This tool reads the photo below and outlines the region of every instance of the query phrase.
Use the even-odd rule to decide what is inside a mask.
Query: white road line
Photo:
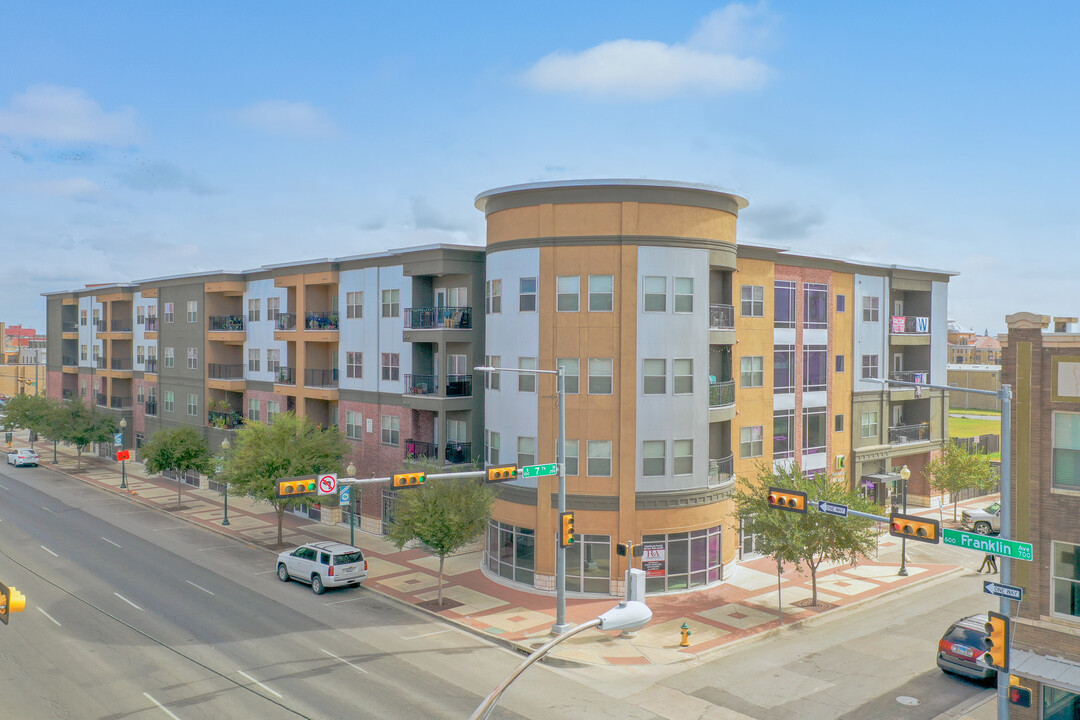
[[[367,674],[368,671],[360,667],[353,664],[346,660],[324,649],[320,649],[322,652],[355,669],[362,673]]]
[[[53,551],[43,545],[42,544],[41,548],[55,557],[59,557],[59,555]]]
[[[149,694],[145,692],[142,694],[147,698],[170,717],[174,720],[179,720],[179,718]]]
[[[131,511],[118,512],[114,514],[121,515],[132,514],[143,513],[147,511],[142,510],[133,510]]]
[[[61,624],[40,607],[36,607],[43,615],[54,623],[58,626],[61,626]]]
[[[324,603],[324,605],[331,605],[365,600],[369,598],[362,596],[360,597],[354,597],[341,600]]]
[[[215,546],[203,548],[198,549],[199,552],[218,549],[229,548],[235,547],[235,545],[221,545],[219,546]]]
[[[122,548],[122,546],[115,542],[108,539],[103,536],[102,535],[101,539],[117,547],[118,548]]]
[[[0,489],[7,490],[9,489],[6,486],[0,485]]]
[[[142,608],[118,593],[113,592],[116,596],[130,605],[136,609],[142,610]]]
[[[42,506],[43,509],[52,514],[56,515],[57,513],[49,508],[44,506]]]
[[[213,596],[216,594],[190,581],[185,581],[189,584]]]
[[[448,628],[445,629],[428,633],[409,637],[402,637],[402,639],[408,641],[445,633],[452,630]]]
[[[237,672],[269,693],[274,695],[279,698],[284,698],[281,694],[273,690],[250,675],[240,670],[237,671]]]
[[[276,573],[276,569],[272,569],[270,570],[258,571],[252,574],[260,575],[263,574]]]

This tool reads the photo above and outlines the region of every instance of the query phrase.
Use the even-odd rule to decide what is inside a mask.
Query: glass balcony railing
[[[734,306],[723,304],[711,304],[709,307],[709,327],[713,330],[734,330]]]
[[[467,329],[472,328],[471,315],[471,307],[421,307],[421,308],[405,308],[405,327],[411,329],[423,329],[444,328]]]
[[[725,407],[734,404],[735,394],[735,386],[734,381],[724,381],[720,382],[710,382],[709,387],[709,408]]]
[[[710,458],[709,463],[709,484],[712,485],[723,483],[729,481],[733,475],[733,454],[730,454],[725,457],[719,458]]]

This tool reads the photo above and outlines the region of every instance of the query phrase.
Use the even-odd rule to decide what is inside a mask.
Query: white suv
[[[305,544],[293,550],[279,553],[277,565],[277,576],[283,582],[293,579],[310,584],[315,594],[322,594],[327,587],[337,587],[344,586],[355,587],[368,577],[367,562],[360,548],[332,541],[325,541]]]

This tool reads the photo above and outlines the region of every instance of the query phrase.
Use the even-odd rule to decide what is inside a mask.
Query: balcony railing
[[[339,312],[305,312],[305,330],[323,331],[339,329]]]
[[[338,369],[304,369],[304,386],[314,388],[338,388],[339,373]]]
[[[103,333],[107,331],[107,326],[105,320],[100,319],[93,321],[96,332]]]
[[[241,315],[216,315],[209,317],[209,330],[220,332],[242,332],[245,328],[245,318]]]
[[[240,426],[243,422],[243,414],[239,412],[230,412],[208,411],[208,424],[213,427],[227,429],[233,429]]]
[[[901,444],[928,441],[930,438],[930,422],[909,425],[889,426],[889,444]]]
[[[112,332],[132,332],[132,323],[130,319],[114,319],[111,323],[111,328]]]
[[[155,416],[157,415],[157,404],[156,400],[149,400],[145,402],[144,407],[145,413],[146,415]]]
[[[62,389],[62,398],[66,400],[67,399],[71,399],[75,398],[77,394],[76,390],[72,389]]]
[[[449,397],[466,397],[471,396],[471,385],[472,379],[471,375],[447,375],[445,394]]]
[[[276,376],[276,382],[280,384],[295,385],[295,368],[291,367],[279,367]]]
[[[282,331],[290,331],[296,329],[296,313],[279,313],[275,320],[275,329]]]
[[[471,307],[421,307],[421,308],[405,308],[405,327],[412,329],[423,329],[444,328],[467,329],[472,328],[471,315]]]
[[[735,394],[735,386],[734,381],[725,381],[721,382],[711,382],[709,385],[709,407],[711,408],[728,406],[734,404]]]
[[[62,366],[77,366],[78,362],[76,357],[72,356],[62,356]]]
[[[889,374],[889,379],[898,381],[925,384],[929,383],[929,373],[924,371],[891,371]]]
[[[145,365],[145,372],[150,373],[157,373],[157,358],[147,358]]]
[[[207,367],[209,379],[220,380],[235,380],[244,379],[244,365],[241,363],[223,364],[219,363],[210,363]]]
[[[145,318],[144,332],[154,332],[158,331],[158,318],[155,316],[149,316]]]
[[[95,405],[102,407],[108,407],[108,396],[103,393],[95,393]]]
[[[928,334],[930,331],[930,318],[917,316],[890,316],[890,333],[895,334]]]
[[[437,389],[437,376],[433,375],[427,375],[405,374],[405,392],[408,394],[418,394],[423,395],[436,393]]]
[[[406,459],[429,458],[436,458],[437,446],[433,443],[409,439],[404,442],[404,455]]]
[[[733,476],[733,454],[730,454],[725,457],[719,458],[710,458],[709,463],[709,485],[719,484],[727,481]]]
[[[100,356],[95,359],[95,364],[98,369],[108,369],[108,363],[107,358]]]
[[[709,328],[715,330],[734,330],[734,306],[723,304],[711,304],[709,307]]]
[[[78,331],[78,327],[76,322],[73,321],[69,322],[62,322],[62,333],[74,333]]]
[[[110,399],[110,403],[109,407],[113,409],[127,409],[132,407],[132,396],[112,396]]]
[[[471,443],[467,442],[448,442],[445,446],[445,451],[444,458],[446,463],[455,464],[470,463],[473,459],[471,451]]]
[[[124,371],[128,370],[132,370],[132,362],[131,358],[123,357],[118,358],[114,357],[111,361],[110,366],[112,370],[120,370]]]

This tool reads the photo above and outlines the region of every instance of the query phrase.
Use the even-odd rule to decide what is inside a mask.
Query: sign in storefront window
[[[680,533],[645,535],[642,539],[643,547],[642,568],[646,573],[646,592],[653,593],[685,590],[721,581],[722,575],[720,525],[709,528]]]

